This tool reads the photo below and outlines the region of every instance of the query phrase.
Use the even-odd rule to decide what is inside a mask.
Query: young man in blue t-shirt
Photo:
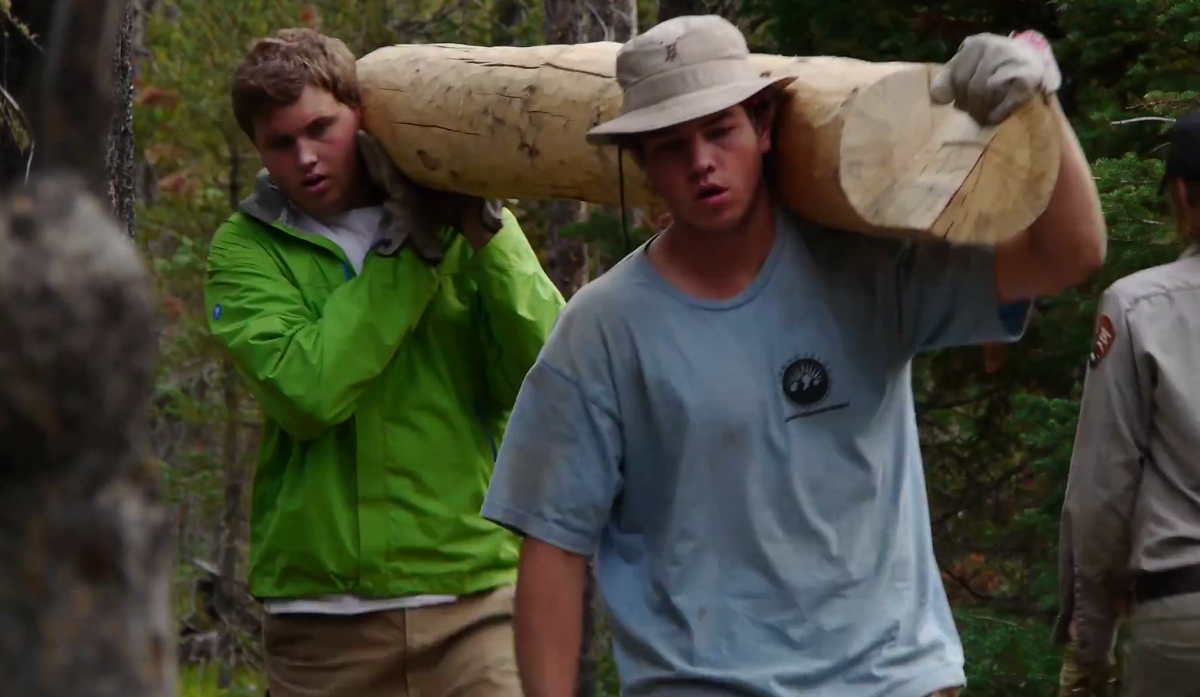
[[[1061,120],[1064,150],[1055,192],[1046,212],[1026,233],[995,248],[918,244],[826,230],[789,214],[772,201],[762,174],[763,155],[770,149],[771,97],[781,81],[761,78],[748,64],[744,37],[717,17],[685,17],[660,24],[622,47],[616,73],[626,93],[622,114],[590,135],[631,148],[673,216],[673,225],[578,293],[567,307],[519,393],[483,510],[484,516],[524,535],[515,619],[518,662],[526,697],[570,697],[574,689],[587,562],[597,554],[598,587],[612,632],[623,691],[627,696],[796,695],[807,697],[916,697],[954,693],[965,683],[962,651],[934,558],[910,378],[913,354],[939,347],[1016,340],[1022,333],[1030,299],[1080,282],[1102,263],[1107,242],[1096,190],[1070,125]],[[955,103],[986,123],[997,123],[1030,98],[1056,89],[1059,75],[1049,48],[984,34],[968,40],[932,87],[932,99]]]

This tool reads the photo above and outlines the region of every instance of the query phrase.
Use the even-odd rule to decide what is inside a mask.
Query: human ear
[[[1167,194],[1168,209],[1173,215],[1178,228],[1182,235],[1190,238],[1195,224],[1197,210],[1192,198],[1188,183],[1178,177],[1169,182]]]
[[[1180,218],[1186,217],[1189,212],[1188,199],[1188,188],[1186,182],[1178,178],[1173,178],[1168,185],[1168,194],[1167,199],[1170,211]]]
[[[774,124],[776,111],[776,102],[772,99],[765,104],[761,110],[756,115],[756,120],[755,127],[758,139],[758,147],[761,153],[765,154],[771,151],[773,143]]]

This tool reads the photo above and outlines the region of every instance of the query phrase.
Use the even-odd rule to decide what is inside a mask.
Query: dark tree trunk
[[[45,56],[25,55],[38,68],[52,65],[50,101],[29,115],[38,141],[28,186],[8,168],[0,210],[0,391],[0,570],[0,692],[27,697],[169,697],[176,692],[170,590],[171,551],[169,518],[162,503],[158,473],[147,448],[146,423],[154,381],[157,341],[154,284],[124,226],[111,212],[124,206],[128,188],[110,183],[109,172],[129,161],[123,154],[109,154],[113,117],[121,112],[110,79],[121,72],[109,63],[121,44],[113,39],[123,24],[122,7],[102,0],[73,0],[69,21],[43,21],[39,36],[50,36]],[[30,3],[12,2],[14,11],[33,8],[47,16],[55,2],[40,0]],[[35,80],[24,74],[21,90],[30,104]]]
[[[105,154],[109,177],[108,197],[115,216],[128,235],[133,237],[136,172],[135,144],[132,124],[133,64],[132,36],[136,17],[134,2],[125,2],[118,38],[114,42],[115,53],[112,65],[112,85],[114,92],[114,111]],[[0,72],[8,82],[3,86],[18,103],[22,114],[27,122],[35,117],[37,79],[44,66],[44,38],[50,34],[52,17],[59,0],[12,0],[12,17],[29,29],[32,39],[10,25],[6,27],[3,40],[5,44]],[[29,147],[33,134],[29,131],[20,140],[6,123],[0,125],[0,186],[10,186],[24,181],[30,156]]]
[[[225,480],[225,509],[220,526],[219,543],[219,572],[214,597],[218,616],[223,620],[220,628],[218,689],[227,689],[231,686],[237,657],[237,643],[236,628],[225,619],[234,616],[234,604],[236,595],[239,549],[237,544],[241,531],[242,505],[244,474],[241,465],[238,430],[239,404],[239,377],[231,360],[222,360],[222,388],[226,413],[222,449],[222,457]]]
[[[528,9],[522,0],[497,0],[492,6],[492,44],[498,46],[517,45],[516,27],[525,21],[528,13]]]
[[[715,14],[737,24],[742,10],[742,0],[660,0],[658,10],[657,21],[662,22],[679,16],[690,15]]]
[[[587,41],[586,27],[587,7],[585,0],[544,0],[543,8],[545,43],[550,44],[573,44]]]
[[[11,107],[5,114],[5,123],[0,123],[0,186],[8,187],[15,183],[24,181],[30,156],[29,146],[33,136],[30,125],[37,77],[41,72],[44,54],[42,48],[44,38],[49,32],[53,12],[58,0],[11,0],[12,19],[27,27],[28,34],[16,28],[14,23],[0,18],[0,24],[3,28],[3,50],[0,54],[0,75],[4,82],[3,87],[19,105],[19,117]],[[8,124],[8,119],[17,118],[18,124]]]
[[[160,0],[131,0],[133,18],[130,32],[131,84],[135,84],[139,77],[141,64],[152,55],[146,43],[146,29],[147,23],[160,4]],[[134,158],[134,200],[146,207],[155,205],[158,195],[156,174],[150,162],[135,147]]]
[[[545,0],[546,44],[568,44],[589,41],[608,41],[625,42],[637,33],[637,0]],[[547,272],[567,298],[588,282],[589,248],[582,241],[558,236],[559,229],[585,218],[587,208],[583,203],[572,201],[554,201],[546,209],[549,245]],[[593,569],[589,569],[583,597],[584,614],[576,690],[577,697],[595,697],[597,690],[597,668],[601,653],[608,647],[599,640],[596,619],[598,607]]]
[[[130,238],[134,237],[135,231],[136,152],[132,114],[133,92],[133,31],[136,17],[134,0],[124,0],[124,9],[113,62],[112,75],[115,107],[109,135],[106,161],[109,181],[108,193],[114,216]]]
[[[577,201],[552,201],[546,205],[547,243],[547,273],[565,297],[569,298],[587,282],[587,247],[580,240],[560,236],[559,231],[564,227],[581,220],[584,214],[584,205]],[[586,0],[543,0],[545,44],[574,44],[588,41],[588,6]],[[594,592],[590,575],[585,587],[582,632],[576,687],[576,697],[593,697],[596,693],[596,662],[593,649],[595,628],[592,598]]]
[[[561,236],[559,231],[566,226],[580,221],[585,213],[583,203],[575,201],[552,201],[545,208],[547,231],[547,273],[565,297],[569,298],[587,282],[588,260],[588,249],[580,240]],[[586,0],[543,0],[545,44],[574,44],[588,41],[587,23],[588,9]]]
[[[609,4],[614,37],[614,41],[623,42],[628,41],[639,33],[638,8],[637,0],[612,0]]]
[[[707,11],[703,0],[659,0],[657,20],[660,23],[673,18],[686,15],[703,14]]]
[[[636,0],[587,0],[588,41],[610,41],[623,43],[637,34],[638,28],[638,16]]]
[[[218,561],[219,573],[214,587],[213,599],[219,622],[218,655],[221,661],[218,676],[218,689],[228,689],[232,683],[234,670],[238,662],[238,627],[230,620],[237,616],[239,541],[241,539],[243,496],[247,474],[243,468],[239,438],[239,419],[241,386],[240,377],[232,361],[227,357],[221,361],[222,391],[225,414],[222,452],[225,492],[225,507],[217,537]],[[243,157],[236,143],[231,138],[226,147],[230,155],[227,197],[229,208],[236,211],[241,198]]]
[[[549,201],[544,207],[547,235],[547,248],[546,271],[567,300],[588,282],[589,250],[582,240],[561,234],[562,229],[584,220],[585,206],[582,202],[567,200]]]

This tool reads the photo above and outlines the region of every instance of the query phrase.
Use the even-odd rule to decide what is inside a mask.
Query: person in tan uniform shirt
[[[1063,610],[1055,636],[1061,641],[1072,639],[1060,686],[1065,694],[1117,694],[1113,670],[1116,629],[1123,614],[1127,637],[1118,689],[1122,697],[1200,697],[1200,252],[1200,115],[1199,111],[1176,123],[1160,193],[1164,194],[1190,247],[1177,261],[1137,272],[1112,284],[1100,298],[1062,519]]]

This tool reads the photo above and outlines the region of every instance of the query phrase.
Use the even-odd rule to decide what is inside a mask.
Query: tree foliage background
[[[247,554],[247,494],[258,433],[257,409],[206,332],[201,293],[208,239],[248,189],[258,166],[256,155],[232,119],[227,96],[231,72],[251,39],[283,26],[310,25],[342,38],[358,56],[390,43],[448,41],[464,43],[529,45],[546,41],[545,6],[576,23],[563,36],[603,39],[620,35],[620,9],[634,7],[641,30],[673,15],[718,13],[742,26],[756,51],[806,55],[842,55],[874,60],[947,60],[967,34],[1035,28],[1050,37],[1067,80],[1061,96],[1092,162],[1109,226],[1109,256],[1104,271],[1077,289],[1041,301],[1026,339],[1016,346],[955,349],[920,357],[914,375],[939,562],[965,638],[971,695],[1053,695],[1059,658],[1048,641],[1056,606],[1056,535],[1098,292],[1122,275],[1175,258],[1182,251],[1156,192],[1166,124],[1160,121],[1120,122],[1142,116],[1173,117],[1196,106],[1193,83],[1200,70],[1200,0],[860,0],[854,3],[799,0],[545,0],[132,0],[138,242],[155,269],[163,302],[162,356],[154,414],[154,445],[177,517],[177,602],[184,695],[261,693],[256,612],[240,583]],[[544,202],[521,202],[517,213],[540,250],[572,241],[573,278],[595,278],[623,254],[614,211],[587,207],[565,227]],[[20,59],[8,51],[39,40],[10,0],[0,0],[6,89],[19,82]],[[7,176],[29,145],[14,104],[0,100]],[[599,694],[615,694],[615,675],[599,640]]]

